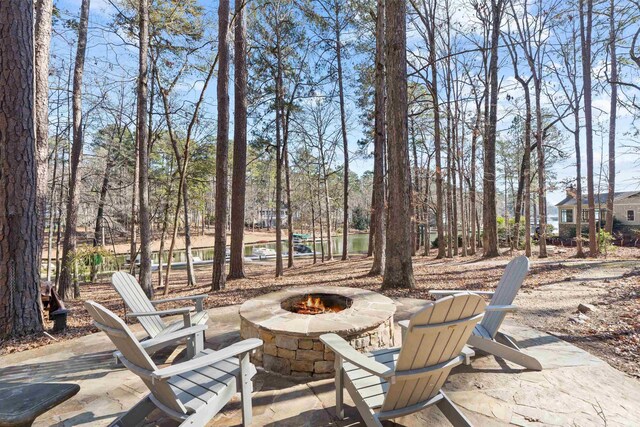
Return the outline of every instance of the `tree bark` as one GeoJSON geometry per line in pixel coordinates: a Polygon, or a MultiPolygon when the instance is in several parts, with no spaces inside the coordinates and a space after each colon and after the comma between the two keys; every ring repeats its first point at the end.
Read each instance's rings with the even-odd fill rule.
{"type": "Polygon", "coordinates": [[[38,219],[38,239],[37,243],[41,256],[44,239],[44,234],[48,187],[48,159],[49,149],[48,126],[49,59],[51,39],[52,23],[53,0],[34,0],[35,22],[34,30],[35,48],[35,116],[36,130],[38,197],[37,207],[38,219]]]}
{"type": "Polygon", "coordinates": [[[139,0],[139,73],[137,85],[137,122],[136,141],[138,149],[139,167],[139,216],[140,238],[140,285],[147,296],[152,299],[154,291],[152,284],[151,265],[151,232],[149,202],[149,156],[150,148],[147,121],[148,89],[149,20],[149,5],[148,0],[139,0]]]}
{"type": "Polygon", "coordinates": [[[346,112],[344,96],[342,60],[341,27],[339,16],[341,1],[335,2],[335,25],[336,47],[337,72],[339,93],[341,132],[343,146],[344,166],[343,189],[343,221],[342,260],[348,260],[348,255],[349,208],[349,157],[348,142],[346,124],[346,112]]]}
{"type": "Polygon", "coordinates": [[[387,289],[392,288],[415,288],[415,281],[413,275],[410,240],[411,236],[411,219],[410,214],[411,194],[410,169],[408,147],[408,122],[406,52],[406,0],[392,0],[387,3],[385,26],[388,101],[387,106],[388,127],[389,191],[388,231],[386,235],[386,257],[385,272],[382,287],[387,289]]]}
{"type": "Polygon", "coordinates": [[[487,129],[487,134],[483,141],[484,145],[483,203],[483,257],[491,257],[498,256],[497,227],[496,200],[496,188],[495,179],[496,175],[495,156],[497,116],[498,86],[498,48],[503,0],[491,0],[492,13],[491,54],[489,67],[490,81],[490,105],[487,129]]]}
{"type": "Polygon", "coordinates": [[[135,163],[134,161],[133,182],[131,204],[131,214],[130,233],[129,237],[130,243],[130,265],[129,270],[130,274],[134,275],[136,266],[137,248],[138,209],[139,191],[138,192],[140,166],[139,165],[139,150],[138,150],[137,141],[134,148],[135,163]]]}
{"type": "Polygon", "coordinates": [[[429,61],[431,68],[431,96],[433,104],[434,138],[435,154],[436,199],[436,221],[438,248],[436,259],[440,259],[446,257],[446,250],[444,226],[445,203],[444,198],[443,180],[442,171],[442,141],[440,119],[440,109],[438,95],[438,82],[436,52],[436,34],[435,11],[438,3],[434,0],[432,7],[428,14],[429,18],[429,27],[427,31],[429,42],[429,61]]]}
{"type": "Polygon", "coordinates": [[[610,0],[609,13],[609,27],[610,31],[609,38],[610,72],[611,96],[610,101],[609,124],[608,153],[608,186],[607,207],[605,225],[605,231],[611,234],[613,231],[613,213],[614,205],[615,185],[616,163],[615,159],[617,106],[617,93],[618,67],[617,63],[616,40],[615,0],[610,0]]]}
{"type": "Polygon", "coordinates": [[[243,245],[245,214],[247,139],[247,70],[246,21],[243,1],[235,0],[234,76],[234,141],[231,212],[231,234],[230,261],[228,279],[236,279],[245,278],[244,265],[244,245],[243,245]]]}
{"type": "Polygon", "coordinates": [[[598,252],[595,215],[595,206],[593,166],[593,129],[592,106],[591,52],[592,32],[593,0],[580,0],[579,7],[581,34],[582,65],[583,77],[584,103],[585,127],[587,159],[587,193],[588,205],[589,245],[590,257],[596,257],[598,252]]]}
{"type": "Polygon", "coordinates": [[[38,159],[34,105],[33,3],[19,0],[5,0],[0,15],[0,104],[0,340],[43,331],[40,307],[40,253],[38,238],[38,159]]]}
{"type": "Polygon", "coordinates": [[[377,0],[376,33],[375,76],[375,115],[374,156],[372,224],[370,228],[373,233],[373,263],[369,275],[384,275],[386,245],[385,226],[386,211],[385,206],[385,187],[384,170],[385,140],[386,136],[385,125],[385,42],[384,38],[385,30],[385,0],[377,0]]]}
{"type": "Polygon", "coordinates": [[[73,253],[76,249],[77,237],[77,222],[79,199],[79,186],[81,179],[79,165],[82,157],[83,143],[82,90],[82,84],[86,52],[88,23],[90,4],[90,0],[82,0],[78,33],[78,40],[74,67],[72,112],[73,118],[73,139],[70,157],[70,168],[69,191],[67,206],[67,214],[63,242],[63,254],[58,292],[63,299],[72,299],[80,295],[74,295],[72,284],[73,277],[72,272],[73,266],[71,262],[73,253]]]}
{"type": "Polygon", "coordinates": [[[229,51],[228,40],[229,18],[229,0],[221,0],[218,9],[219,26],[218,35],[218,54],[219,62],[217,86],[217,112],[218,116],[217,127],[216,168],[215,234],[214,259],[213,264],[212,291],[218,291],[225,288],[226,234],[226,229],[228,210],[228,157],[229,123],[229,51]]]}

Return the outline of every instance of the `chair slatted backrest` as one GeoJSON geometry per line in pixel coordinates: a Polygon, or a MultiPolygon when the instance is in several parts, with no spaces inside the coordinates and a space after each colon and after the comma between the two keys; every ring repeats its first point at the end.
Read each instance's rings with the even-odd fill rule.
{"type": "Polygon", "coordinates": [[[85,306],[94,320],[95,326],[104,331],[122,355],[121,359],[124,365],[138,375],[158,401],[177,412],[187,414],[186,407],[179,401],[174,392],[166,381],[162,381],[158,380],[152,381],[149,375],[158,368],[140,345],[138,341],[123,321],[112,312],[96,302],[89,300],[85,302],[85,306]],[[147,372],[147,376],[142,374],[147,372]]]}
{"type": "MultiPolygon", "coordinates": [[[[529,259],[525,256],[519,256],[510,261],[507,265],[490,303],[491,306],[506,305],[511,305],[524,281],[529,269],[529,259]]],[[[493,339],[500,328],[507,312],[487,312],[484,317],[481,323],[493,339]]]]}
{"type": "MultiPolygon", "coordinates": [[[[120,295],[131,312],[153,312],[157,310],[151,303],[134,276],[124,272],[115,272],[112,277],[112,283],[116,290],[120,295]]],[[[160,316],[146,316],[137,318],[145,330],[152,338],[158,335],[166,327],[160,316]]]]}
{"type": "Polygon", "coordinates": [[[437,395],[454,365],[446,366],[447,362],[458,357],[477,323],[481,318],[486,305],[481,296],[466,292],[446,297],[429,304],[410,319],[409,328],[399,354],[396,369],[396,382],[390,384],[381,411],[393,411],[427,401],[437,395]]]}

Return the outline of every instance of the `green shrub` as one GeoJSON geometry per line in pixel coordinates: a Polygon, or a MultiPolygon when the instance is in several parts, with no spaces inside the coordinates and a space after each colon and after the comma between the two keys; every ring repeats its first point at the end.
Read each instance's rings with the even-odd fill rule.
{"type": "Polygon", "coordinates": [[[598,248],[599,252],[605,254],[605,256],[614,249],[613,242],[614,238],[611,234],[607,232],[600,228],[597,235],[597,240],[598,248]]]}

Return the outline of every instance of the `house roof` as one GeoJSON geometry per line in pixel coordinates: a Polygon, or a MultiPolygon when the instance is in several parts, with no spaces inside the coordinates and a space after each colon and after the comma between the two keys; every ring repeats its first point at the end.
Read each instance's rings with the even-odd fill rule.
{"type": "MultiPolygon", "coordinates": [[[[614,202],[622,200],[632,196],[640,194],[640,191],[629,191],[625,192],[614,192],[614,202]]],[[[572,196],[568,196],[560,202],[554,206],[563,206],[567,205],[572,206],[577,204],[577,200],[572,196]]],[[[608,193],[601,193],[599,194],[595,194],[595,204],[606,204],[608,196],[608,193]]],[[[583,195],[583,199],[582,201],[583,205],[588,204],[588,200],[586,195],[583,195]]]]}

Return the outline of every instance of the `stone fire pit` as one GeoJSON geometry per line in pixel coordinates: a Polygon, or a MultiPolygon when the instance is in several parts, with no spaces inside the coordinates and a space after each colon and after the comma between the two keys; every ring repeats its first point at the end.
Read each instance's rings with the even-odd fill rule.
{"type": "Polygon", "coordinates": [[[264,340],[264,347],[256,352],[252,357],[253,362],[268,371],[288,376],[321,378],[331,376],[334,371],[334,354],[320,342],[319,336],[325,333],[336,333],[349,341],[354,348],[362,352],[394,345],[394,333],[393,318],[396,308],[392,300],[382,295],[372,291],[354,288],[321,286],[295,288],[268,294],[247,301],[240,307],[241,327],[241,335],[243,339],[255,337],[264,340]],[[343,301],[339,311],[319,314],[299,314],[291,311],[298,301],[306,300],[309,295],[313,296],[320,295],[330,300],[343,301]]]}

